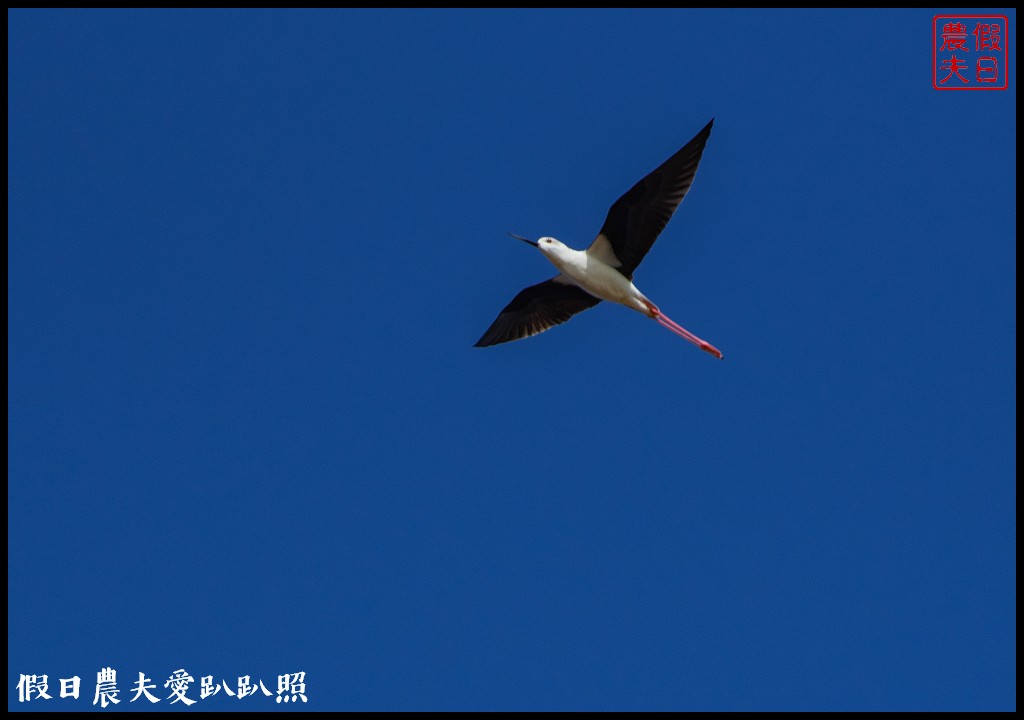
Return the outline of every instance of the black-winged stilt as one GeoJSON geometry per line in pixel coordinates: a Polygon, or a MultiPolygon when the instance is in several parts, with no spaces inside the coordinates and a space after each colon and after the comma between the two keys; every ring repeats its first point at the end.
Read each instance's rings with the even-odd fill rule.
{"type": "Polygon", "coordinates": [[[503,310],[475,346],[484,347],[519,339],[540,333],[595,305],[603,299],[622,304],[655,319],[663,326],[721,360],[722,354],[718,349],[683,328],[666,316],[636,288],[632,281],[633,273],[648,252],[691,186],[713,124],[713,118],[692,140],[634,186],[613,204],[597,237],[586,250],[575,250],[548,236],[535,241],[512,234],[517,239],[537,247],[561,271],[555,277],[522,290],[503,310]]]}

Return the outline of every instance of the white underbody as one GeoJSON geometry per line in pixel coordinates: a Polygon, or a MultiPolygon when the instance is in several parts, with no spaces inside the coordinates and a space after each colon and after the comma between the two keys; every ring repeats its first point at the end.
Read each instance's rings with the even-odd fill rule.
{"type": "MultiPolygon", "coordinates": [[[[575,284],[588,293],[601,299],[621,304],[646,315],[651,315],[649,301],[635,286],[630,280],[617,269],[597,256],[603,253],[593,246],[587,251],[571,249],[553,238],[541,238],[538,245],[547,259],[559,269],[561,276],[555,278],[556,281],[575,284]]],[[[614,256],[604,252],[605,256],[614,261],[614,256]]]]}

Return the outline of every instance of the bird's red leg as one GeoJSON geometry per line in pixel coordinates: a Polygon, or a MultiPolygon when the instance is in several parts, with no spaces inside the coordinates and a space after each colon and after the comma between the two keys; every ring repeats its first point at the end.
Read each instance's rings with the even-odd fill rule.
{"type": "Polygon", "coordinates": [[[653,303],[646,301],[650,312],[650,316],[655,319],[663,326],[719,359],[723,359],[723,354],[716,348],[707,342],[686,330],[661,312],[653,303]]]}

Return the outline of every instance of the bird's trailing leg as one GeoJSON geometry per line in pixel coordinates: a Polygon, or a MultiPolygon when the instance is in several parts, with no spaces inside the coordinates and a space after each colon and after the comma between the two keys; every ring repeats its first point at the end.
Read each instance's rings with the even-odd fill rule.
{"type": "Polygon", "coordinates": [[[723,359],[723,354],[716,348],[707,342],[686,330],[661,312],[658,307],[649,301],[646,301],[649,311],[649,316],[656,320],[660,324],[681,337],[694,344],[703,350],[713,355],[719,359],[723,359]]]}

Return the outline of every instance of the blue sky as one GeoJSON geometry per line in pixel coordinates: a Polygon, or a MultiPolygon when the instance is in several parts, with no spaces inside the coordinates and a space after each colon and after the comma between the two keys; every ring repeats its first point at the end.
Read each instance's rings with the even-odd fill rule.
{"type": "MultiPolygon", "coordinates": [[[[1016,13],[1009,14],[1009,90],[949,93],[932,89],[932,15],[926,10],[843,12],[8,12],[9,709],[91,709],[98,670],[116,668],[123,710],[140,671],[157,684],[158,710],[170,709],[164,682],[177,668],[218,682],[249,675],[276,694],[278,674],[306,672],[307,709],[1015,709],[1016,13]],[[613,200],[693,136],[713,116],[716,121],[693,188],[634,279],[666,313],[725,352],[721,363],[636,313],[606,303],[539,337],[484,350],[471,346],[517,291],[554,273],[545,258],[503,234],[552,235],[577,248],[590,243],[613,200]],[[47,673],[54,699],[18,704],[19,675],[47,673]],[[82,677],[81,699],[56,698],[57,678],[82,677]]],[[[193,709],[282,709],[263,693],[241,700],[218,694],[193,709]]]]}

